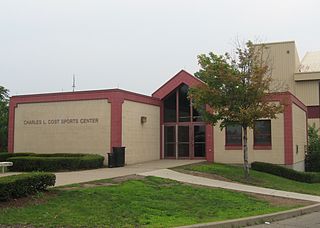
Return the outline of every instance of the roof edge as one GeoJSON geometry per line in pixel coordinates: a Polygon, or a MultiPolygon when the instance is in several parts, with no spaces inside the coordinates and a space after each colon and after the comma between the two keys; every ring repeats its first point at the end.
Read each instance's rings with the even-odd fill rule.
{"type": "Polygon", "coordinates": [[[177,77],[179,75],[182,73],[185,73],[190,76],[197,80],[201,83],[205,83],[203,81],[191,74],[185,70],[183,69],[182,69],[172,77],[158,88],[158,89],[153,92],[151,96],[153,97],[154,95],[155,94],[164,87],[177,77]]]}

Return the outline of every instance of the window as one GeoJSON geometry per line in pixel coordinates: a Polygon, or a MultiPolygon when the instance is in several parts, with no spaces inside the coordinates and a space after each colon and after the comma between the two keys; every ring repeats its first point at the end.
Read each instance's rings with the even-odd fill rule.
{"type": "Polygon", "coordinates": [[[164,148],[164,156],[167,157],[174,157],[176,153],[176,135],[175,126],[165,126],[164,129],[164,143],[165,141],[164,148]]]}
{"type": "Polygon", "coordinates": [[[226,127],[226,145],[229,146],[241,146],[242,144],[242,129],[241,125],[237,124],[238,123],[234,123],[232,124],[228,124],[226,127]]]}
{"type": "Polygon", "coordinates": [[[257,146],[270,146],[271,144],[271,120],[257,120],[259,121],[255,121],[254,132],[254,145],[257,146]]]}
{"type": "Polygon", "coordinates": [[[189,87],[187,85],[183,84],[179,89],[179,122],[190,122],[190,101],[188,97],[188,91],[189,87]]]}
{"type": "MultiPolygon", "coordinates": [[[[192,111],[193,109],[192,114],[194,123],[195,122],[199,122],[203,121],[203,119],[201,115],[197,109],[192,106],[192,111]]],[[[202,109],[204,110],[205,108],[203,105],[202,109]]]]}
{"type": "Polygon", "coordinates": [[[176,92],[174,92],[172,93],[164,99],[164,122],[176,122],[176,92]]]}
{"type": "Polygon", "coordinates": [[[202,126],[194,126],[194,157],[205,157],[205,152],[206,140],[205,133],[206,129],[204,125],[202,126]]]}
{"type": "Polygon", "coordinates": [[[192,106],[189,98],[188,97],[188,93],[189,87],[185,84],[183,84],[179,86],[179,87],[166,97],[165,97],[163,102],[164,106],[164,122],[166,123],[185,122],[202,122],[203,120],[200,113],[193,107],[192,106]],[[192,108],[192,113],[191,111],[192,108]]]}

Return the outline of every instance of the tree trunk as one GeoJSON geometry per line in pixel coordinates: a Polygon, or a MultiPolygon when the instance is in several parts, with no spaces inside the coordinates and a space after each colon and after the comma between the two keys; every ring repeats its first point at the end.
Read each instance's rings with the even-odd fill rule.
{"type": "Polygon", "coordinates": [[[249,169],[248,154],[247,137],[247,127],[245,127],[247,126],[243,127],[243,134],[244,132],[243,139],[243,145],[244,165],[243,163],[244,167],[244,175],[245,179],[248,179],[249,175],[249,169]]]}

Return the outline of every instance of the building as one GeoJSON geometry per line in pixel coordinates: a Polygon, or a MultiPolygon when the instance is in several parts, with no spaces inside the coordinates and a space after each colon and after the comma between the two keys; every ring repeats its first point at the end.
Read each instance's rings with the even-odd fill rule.
{"type": "MultiPolygon", "coordinates": [[[[188,88],[203,83],[195,77],[182,69],[150,96],[143,95],[118,89],[13,96],[10,100],[9,137],[8,147],[10,152],[57,153],[61,152],[76,153],[92,153],[104,155],[111,151],[111,147],[126,146],[126,163],[130,164],[157,159],[205,159],[210,162],[233,163],[243,163],[243,156],[241,142],[242,132],[237,126],[230,126],[221,131],[219,126],[214,127],[202,121],[201,116],[192,106],[187,98],[188,88]]],[[[283,42],[266,44],[273,60],[273,77],[288,84],[288,91],[272,94],[269,102],[279,102],[284,105],[284,112],[280,114],[273,120],[257,120],[256,129],[248,131],[249,162],[262,161],[283,165],[299,170],[304,170],[304,158],[307,142],[307,122],[311,123],[319,120],[319,112],[313,111],[319,108],[319,97],[314,97],[315,92],[319,95],[319,86],[320,72],[309,71],[317,68],[303,68],[303,64],[310,63],[314,60],[314,55],[309,54],[300,62],[294,42],[283,42]]]]}
{"type": "Polygon", "coordinates": [[[273,72],[272,73],[272,77],[280,82],[283,82],[287,89],[307,106],[308,112],[308,124],[312,126],[313,122],[319,129],[320,125],[320,85],[320,51],[314,52],[307,52],[300,62],[300,59],[294,41],[285,41],[287,42],[265,43],[270,58],[273,72]]]}

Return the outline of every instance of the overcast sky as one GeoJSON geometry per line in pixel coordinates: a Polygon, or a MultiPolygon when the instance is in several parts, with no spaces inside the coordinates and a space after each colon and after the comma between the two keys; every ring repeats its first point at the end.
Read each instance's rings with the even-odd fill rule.
{"type": "Polygon", "coordinates": [[[240,40],[257,39],[267,42],[295,40],[301,59],[307,51],[320,51],[320,0],[313,0],[223,0],[158,0],[100,0],[0,0],[0,84],[9,89],[11,95],[63,91],[72,91],[72,75],[76,74],[76,90],[119,88],[149,95],[181,69],[194,73],[198,70],[197,55],[212,51],[222,54],[233,49],[237,36],[240,40]]]}

